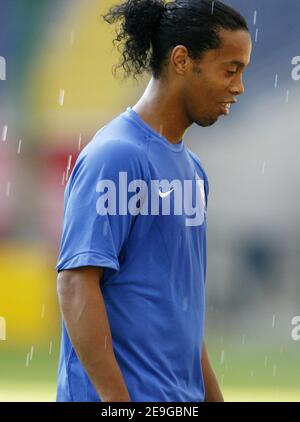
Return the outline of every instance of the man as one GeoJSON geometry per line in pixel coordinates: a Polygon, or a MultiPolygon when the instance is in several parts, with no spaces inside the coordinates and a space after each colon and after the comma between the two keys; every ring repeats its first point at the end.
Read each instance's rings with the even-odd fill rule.
{"type": "Polygon", "coordinates": [[[181,0],[166,3],[159,0],[130,0],[111,9],[104,19],[109,23],[120,22],[116,39],[124,46],[120,65],[128,75],[151,71],[152,76],[146,91],[134,107],[129,107],[100,131],[80,154],[66,188],[63,235],[58,263],[58,294],[63,320],[57,396],[57,401],[152,401],[181,402],[224,401],[210,362],[204,340],[205,285],[206,275],[206,215],[208,191],[208,181],[198,157],[187,148],[183,139],[184,132],[194,122],[203,127],[213,125],[221,115],[228,115],[230,106],[243,91],[242,74],[251,59],[251,40],[245,20],[236,12],[219,1],[181,0]]]}

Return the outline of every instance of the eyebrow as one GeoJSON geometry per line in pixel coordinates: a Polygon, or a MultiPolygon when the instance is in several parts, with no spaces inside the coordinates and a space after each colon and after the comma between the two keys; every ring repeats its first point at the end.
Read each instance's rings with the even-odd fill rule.
{"type": "Polygon", "coordinates": [[[237,67],[246,68],[248,65],[249,64],[245,65],[244,63],[237,60],[231,60],[233,61],[229,61],[222,63],[225,64],[233,64],[239,66],[237,67]]]}

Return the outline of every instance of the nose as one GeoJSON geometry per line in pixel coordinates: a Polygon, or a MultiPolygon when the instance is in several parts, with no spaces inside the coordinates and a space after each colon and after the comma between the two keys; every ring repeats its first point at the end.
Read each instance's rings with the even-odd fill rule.
{"type": "Polygon", "coordinates": [[[232,94],[236,96],[238,95],[242,95],[245,91],[244,85],[243,82],[242,77],[241,75],[238,79],[234,80],[232,85],[230,89],[231,93],[232,94]]]}

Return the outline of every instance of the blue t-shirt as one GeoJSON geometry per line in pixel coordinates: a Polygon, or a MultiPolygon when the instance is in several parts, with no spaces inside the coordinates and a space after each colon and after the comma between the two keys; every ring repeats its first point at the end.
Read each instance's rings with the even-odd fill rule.
{"type": "MultiPolygon", "coordinates": [[[[85,266],[96,266],[105,268],[100,287],[104,300],[113,340],[114,352],[132,401],[167,402],[202,402],[205,395],[201,364],[201,354],[204,329],[206,264],[206,208],[208,192],[208,181],[198,157],[187,148],[183,140],[177,144],[172,144],[147,124],[142,119],[130,106],[96,134],[92,140],[80,153],[65,190],[65,200],[63,232],[57,271],[85,266]]],[[[74,350],[63,320],[58,378],[57,401],[101,401],[74,350]]]]}

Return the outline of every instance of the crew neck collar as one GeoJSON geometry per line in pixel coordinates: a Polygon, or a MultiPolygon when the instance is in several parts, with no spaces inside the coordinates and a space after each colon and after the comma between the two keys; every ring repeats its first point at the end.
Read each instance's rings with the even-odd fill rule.
{"type": "Polygon", "coordinates": [[[127,107],[126,112],[127,116],[132,120],[142,129],[149,135],[154,138],[160,142],[165,146],[173,151],[177,152],[181,152],[183,150],[184,146],[184,142],[183,138],[179,143],[174,144],[167,140],[164,136],[160,135],[157,131],[144,121],[138,113],[131,107],[127,107]]]}

